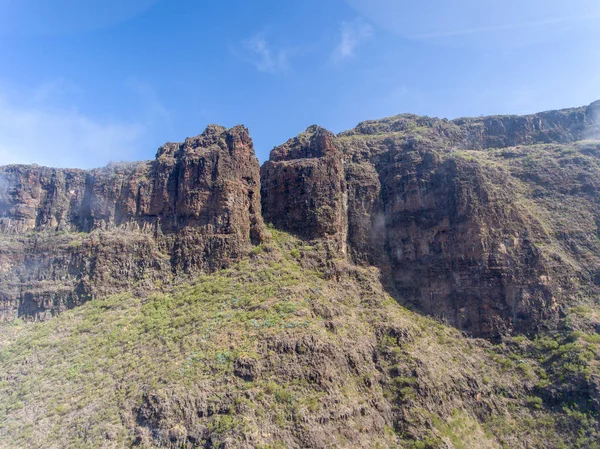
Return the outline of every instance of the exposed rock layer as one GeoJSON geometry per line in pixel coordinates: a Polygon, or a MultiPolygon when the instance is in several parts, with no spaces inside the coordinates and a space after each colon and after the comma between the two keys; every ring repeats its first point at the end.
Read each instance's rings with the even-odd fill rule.
{"type": "MultiPolygon", "coordinates": [[[[267,222],[304,237],[333,240],[346,249],[353,263],[379,265],[390,289],[397,298],[414,303],[420,310],[437,316],[460,328],[479,336],[492,337],[511,331],[530,332],[542,325],[551,325],[559,317],[559,304],[573,294],[572,276],[581,276],[589,281],[594,271],[573,247],[568,230],[559,237],[538,214],[537,206],[548,214],[547,204],[539,204],[531,190],[536,170],[533,163],[526,179],[507,162],[513,156],[507,151],[499,161],[493,149],[538,144],[552,142],[565,145],[598,135],[600,102],[587,107],[522,117],[504,116],[450,121],[407,115],[361,123],[357,128],[335,137],[321,128],[313,127],[272,152],[270,160],[262,166],[263,214],[267,222]],[[574,265],[559,255],[563,252],[573,255],[574,265]],[[542,251],[540,247],[552,247],[554,251],[542,251]]],[[[552,173],[572,185],[585,174],[583,165],[560,166],[558,161],[552,173]]],[[[572,191],[571,196],[589,205],[589,211],[597,214],[595,187],[584,192],[572,191]]],[[[598,171],[590,175],[597,181],[598,171]]]]}
{"type": "Polygon", "coordinates": [[[203,134],[179,144],[169,143],[160,148],[154,161],[114,165],[90,171],[54,169],[34,166],[9,166],[1,168],[0,177],[5,187],[0,193],[0,226],[5,244],[0,255],[0,313],[6,320],[21,315],[42,318],[98,295],[118,291],[139,283],[149,287],[178,275],[213,271],[246,254],[252,242],[261,242],[264,232],[260,209],[259,165],[247,130],[240,126],[228,130],[218,126],[209,126],[203,134]]]}
{"type": "Polygon", "coordinates": [[[337,136],[315,125],[274,150],[260,171],[247,130],[240,126],[228,130],[212,125],[200,136],[159,148],[155,161],[114,165],[90,171],[53,169],[34,166],[9,166],[0,169],[0,229],[4,237],[0,257],[0,312],[5,319],[23,316],[42,318],[96,296],[138,286],[152,289],[175,277],[214,271],[245,255],[251,246],[264,240],[263,218],[277,227],[326,245],[331,256],[362,265],[377,265],[393,295],[478,336],[492,337],[510,331],[529,332],[552,323],[559,316],[561,303],[570,299],[574,279],[591,292],[596,288],[599,247],[593,238],[600,215],[597,209],[597,146],[575,142],[600,137],[600,101],[587,107],[522,116],[505,116],[443,120],[406,114],[377,121],[367,121],[337,136]],[[550,199],[558,195],[568,217],[578,213],[575,203],[585,204],[588,216],[573,226],[561,226],[550,199]],[[567,161],[563,156],[566,150],[575,155],[567,161]],[[568,191],[556,192],[558,183],[568,191]]]}
{"type": "Polygon", "coordinates": [[[314,125],[304,133],[273,150],[270,159],[261,167],[261,193],[263,201],[263,214],[266,220],[277,227],[288,230],[308,239],[328,237],[335,241],[340,251],[345,252],[347,224],[346,199],[346,188],[342,155],[339,144],[332,133],[314,125]]]}

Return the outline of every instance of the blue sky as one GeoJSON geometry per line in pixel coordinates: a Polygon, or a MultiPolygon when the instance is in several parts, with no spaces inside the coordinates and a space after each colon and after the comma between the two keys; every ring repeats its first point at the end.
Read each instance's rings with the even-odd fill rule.
{"type": "Polygon", "coordinates": [[[588,104],[600,97],[600,3],[596,0],[453,0],[410,1],[406,0],[85,0],[0,0],[0,164],[20,163],[89,168],[113,161],[151,159],[160,144],[199,134],[210,122],[230,126],[242,123],[250,128],[259,160],[264,161],[272,148],[315,123],[337,132],[354,127],[360,121],[407,112],[452,118],[470,115],[529,112],[588,104]]]}

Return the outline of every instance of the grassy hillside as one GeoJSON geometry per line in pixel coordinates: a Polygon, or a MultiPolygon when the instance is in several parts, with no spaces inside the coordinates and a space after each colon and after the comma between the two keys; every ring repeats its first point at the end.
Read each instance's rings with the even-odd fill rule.
{"type": "MultiPolygon", "coordinates": [[[[326,257],[327,248],[309,245],[287,234],[272,230],[273,237],[231,268],[167,290],[147,295],[128,293],[92,301],[44,323],[14,322],[0,325],[0,447],[65,448],[171,447],[258,448],[340,447],[345,448],[593,448],[598,447],[598,361],[600,340],[594,332],[566,330],[532,340],[518,336],[499,345],[467,338],[458,331],[400,306],[382,289],[377,270],[360,268],[326,257]]],[[[585,323],[595,309],[583,306],[571,312],[571,323],[585,323]]]]}

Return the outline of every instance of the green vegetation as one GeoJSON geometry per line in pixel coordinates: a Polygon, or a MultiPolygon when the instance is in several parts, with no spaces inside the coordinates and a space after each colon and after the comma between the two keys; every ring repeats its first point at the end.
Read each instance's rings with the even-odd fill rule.
{"type": "MultiPolygon", "coordinates": [[[[533,341],[521,336],[494,346],[466,338],[459,331],[404,309],[382,290],[377,270],[349,266],[340,261],[335,271],[342,279],[333,281],[315,267],[325,248],[310,246],[282,232],[271,230],[274,237],[232,268],[177,286],[165,293],[142,296],[127,293],[89,302],[45,323],[14,322],[0,325],[0,428],[6,437],[0,447],[126,447],[136,442],[145,447],[203,447],[210,438],[211,444],[271,448],[297,447],[308,434],[334,447],[351,447],[349,441],[362,447],[409,448],[593,447],[598,436],[597,416],[590,404],[570,390],[558,390],[558,404],[547,403],[561,385],[590,389],[598,359],[598,335],[580,332],[541,336],[533,341]]],[[[572,310],[578,320],[589,316],[594,310],[581,306],[572,310]]]]}

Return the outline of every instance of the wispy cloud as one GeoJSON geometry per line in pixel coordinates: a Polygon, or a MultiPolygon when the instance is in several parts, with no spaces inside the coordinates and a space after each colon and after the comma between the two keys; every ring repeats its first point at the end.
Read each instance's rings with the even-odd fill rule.
{"type": "Polygon", "coordinates": [[[359,19],[351,22],[342,22],[340,30],[340,39],[339,43],[330,56],[331,61],[335,63],[339,63],[345,60],[352,58],[355,54],[357,48],[373,36],[373,27],[369,24],[359,19]]]}
{"type": "Polygon", "coordinates": [[[145,124],[152,126],[158,125],[167,126],[169,129],[172,125],[172,114],[162,103],[157,92],[151,84],[145,81],[135,78],[130,78],[125,83],[138,97],[143,114],[141,117],[145,124]]]}
{"type": "Polygon", "coordinates": [[[477,27],[471,28],[454,30],[442,32],[418,35],[412,37],[416,39],[430,39],[461,36],[471,35],[485,33],[509,31],[519,29],[533,28],[543,26],[566,24],[574,24],[588,21],[592,21],[600,19],[600,15],[593,15],[573,17],[559,17],[519,23],[512,23],[494,26],[477,27]]]}
{"type": "Polygon", "coordinates": [[[15,163],[36,164],[52,166],[89,168],[89,167],[105,165],[108,161],[133,160],[142,148],[149,126],[143,119],[139,122],[111,119],[100,119],[81,111],[64,100],[59,101],[55,90],[61,88],[61,84],[50,83],[37,89],[33,89],[30,94],[8,95],[7,90],[0,87],[0,165],[15,163]]]}
{"type": "Polygon", "coordinates": [[[289,68],[288,61],[288,51],[281,49],[275,50],[268,41],[265,33],[259,33],[242,42],[244,53],[241,55],[243,59],[255,66],[256,69],[263,72],[274,73],[285,71],[289,68]]]}

